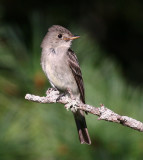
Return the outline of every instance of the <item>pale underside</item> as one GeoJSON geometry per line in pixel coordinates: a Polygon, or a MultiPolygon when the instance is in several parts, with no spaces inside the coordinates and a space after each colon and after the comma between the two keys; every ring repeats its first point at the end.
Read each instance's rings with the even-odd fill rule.
{"type": "Polygon", "coordinates": [[[64,92],[65,91],[68,89],[70,89],[73,95],[77,97],[78,95],[78,98],[80,94],[79,93],[78,87],[72,72],[70,67],[69,66],[66,55],[67,56],[68,56],[65,51],[66,50],[67,52],[67,48],[65,47],[59,47],[54,50],[50,48],[48,52],[47,51],[47,50],[42,52],[42,59],[41,64],[44,71],[50,82],[52,86],[64,92]],[[49,54],[48,55],[48,56],[45,55],[49,54]]]}

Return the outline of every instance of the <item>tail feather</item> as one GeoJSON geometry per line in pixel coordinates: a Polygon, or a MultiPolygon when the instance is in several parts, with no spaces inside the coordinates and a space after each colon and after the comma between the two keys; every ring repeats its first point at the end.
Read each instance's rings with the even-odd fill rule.
{"type": "Polygon", "coordinates": [[[79,110],[73,113],[74,115],[75,120],[79,136],[80,143],[83,144],[89,144],[90,146],[91,142],[90,137],[88,131],[85,118],[84,116],[84,112],[80,110],[79,112],[79,110]]]}

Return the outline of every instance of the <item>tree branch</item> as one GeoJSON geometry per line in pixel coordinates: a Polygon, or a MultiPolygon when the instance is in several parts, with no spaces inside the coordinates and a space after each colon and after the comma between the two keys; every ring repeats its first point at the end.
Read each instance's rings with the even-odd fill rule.
{"type": "Polygon", "coordinates": [[[99,107],[94,107],[90,105],[86,104],[84,104],[80,101],[76,100],[73,100],[69,97],[65,95],[66,96],[60,96],[60,95],[59,91],[55,90],[53,88],[49,88],[46,93],[47,95],[46,97],[42,97],[29,94],[26,94],[25,99],[29,100],[30,101],[41,103],[59,103],[64,104],[66,109],[69,109],[72,104],[75,104],[73,105],[77,107],[76,108],[87,112],[95,115],[99,116],[98,120],[103,120],[111,122],[119,123],[123,125],[124,126],[126,126],[138,131],[143,132],[143,123],[132,118],[126,116],[122,116],[105,107],[106,106],[102,105],[99,107]]]}

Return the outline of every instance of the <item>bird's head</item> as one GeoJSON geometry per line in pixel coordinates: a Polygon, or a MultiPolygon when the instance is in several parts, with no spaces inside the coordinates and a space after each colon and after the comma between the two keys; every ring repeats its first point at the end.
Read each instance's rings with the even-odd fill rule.
{"type": "Polygon", "coordinates": [[[57,47],[64,46],[68,48],[70,47],[72,40],[79,38],[79,36],[75,36],[67,29],[61,26],[57,25],[54,25],[50,28],[49,28],[48,32],[45,37],[41,45],[42,49],[44,46],[45,48],[50,47],[56,48],[57,47]]]}

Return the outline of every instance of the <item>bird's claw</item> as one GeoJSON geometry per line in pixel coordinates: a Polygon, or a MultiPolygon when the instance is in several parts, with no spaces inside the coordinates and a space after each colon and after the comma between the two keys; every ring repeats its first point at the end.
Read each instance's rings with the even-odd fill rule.
{"type": "Polygon", "coordinates": [[[56,100],[57,103],[64,95],[65,97],[65,93],[61,93],[56,100]]]}

